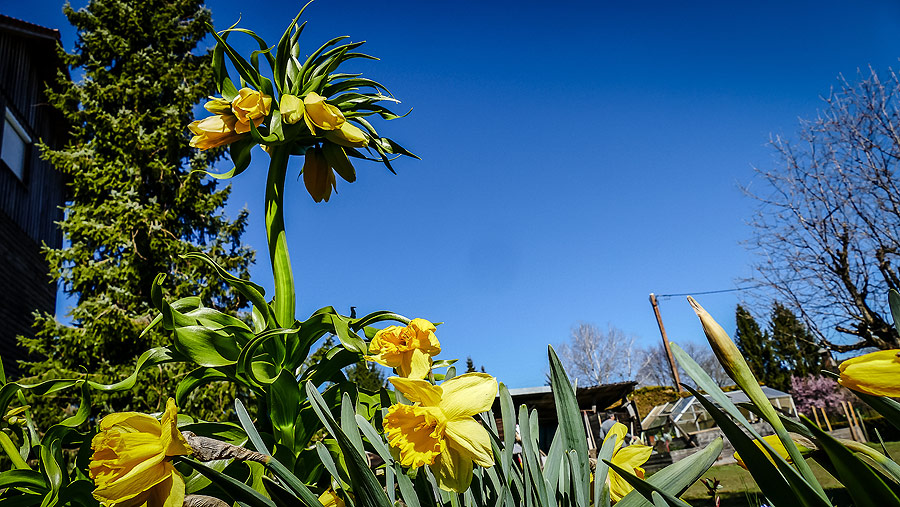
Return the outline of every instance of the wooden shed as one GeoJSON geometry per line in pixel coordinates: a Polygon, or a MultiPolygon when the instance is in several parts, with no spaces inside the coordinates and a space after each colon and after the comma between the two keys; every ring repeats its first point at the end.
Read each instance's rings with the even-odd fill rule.
{"type": "Polygon", "coordinates": [[[62,116],[47,103],[44,90],[54,81],[59,70],[65,70],[56,51],[60,44],[59,31],[0,15],[0,167],[0,323],[0,352],[7,375],[17,376],[16,361],[25,357],[16,344],[16,335],[32,335],[33,311],[54,312],[58,286],[48,277],[49,269],[40,250],[43,245],[59,249],[63,237],[55,222],[62,220],[65,197],[64,178],[47,162],[41,160],[37,142],[42,141],[55,148],[62,143],[66,131],[62,116]]]}
{"type": "MultiPolygon", "coordinates": [[[[614,414],[619,422],[623,423],[636,434],[640,433],[640,418],[635,405],[627,398],[638,383],[631,381],[580,388],[576,389],[576,398],[581,411],[588,437],[588,448],[594,450],[602,444],[600,425],[609,414],[614,414]]],[[[516,411],[524,404],[530,410],[537,410],[539,426],[538,442],[541,449],[546,453],[558,426],[556,407],[550,386],[513,389],[509,390],[516,411]]],[[[493,414],[499,418],[500,412],[499,395],[492,408],[493,414]]],[[[498,420],[498,430],[502,433],[502,424],[498,420]]]]}

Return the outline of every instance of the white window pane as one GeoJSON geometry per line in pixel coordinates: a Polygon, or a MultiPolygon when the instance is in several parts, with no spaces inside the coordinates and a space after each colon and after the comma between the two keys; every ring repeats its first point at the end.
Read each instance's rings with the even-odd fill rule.
{"type": "Polygon", "coordinates": [[[30,142],[30,139],[9,111],[6,112],[3,131],[2,146],[0,146],[0,158],[16,175],[20,180],[24,180],[24,174],[26,161],[25,159],[27,146],[30,142]]]}

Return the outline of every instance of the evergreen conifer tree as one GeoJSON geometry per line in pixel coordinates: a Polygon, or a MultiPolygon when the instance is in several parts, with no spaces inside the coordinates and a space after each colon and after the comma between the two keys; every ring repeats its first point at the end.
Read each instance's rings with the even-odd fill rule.
{"type": "Polygon", "coordinates": [[[736,326],[735,341],[758,380],[770,387],[788,392],[792,389],[791,378],[795,376],[800,377],[819,373],[823,366],[823,358],[813,337],[805,325],[790,309],[776,302],[773,306],[770,320],[767,330],[762,330],[752,315],[739,304],[736,309],[736,326]]]}
{"type": "MultiPolygon", "coordinates": [[[[235,313],[245,304],[206,265],[180,258],[183,253],[202,250],[235,275],[246,277],[254,253],[239,242],[247,221],[246,211],[231,220],[222,213],[230,188],[217,189],[214,180],[190,171],[206,169],[222,154],[221,150],[200,151],[189,148],[186,126],[192,120],[194,107],[214,91],[210,52],[197,50],[198,43],[206,37],[210,13],[200,0],[91,0],[86,7],[76,11],[68,3],[63,11],[79,33],[74,53],[61,53],[77,80],[61,75],[49,98],[69,122],[69,139],[60,151],[42,147],[42,154],[68,179],[68,200],[61,226],[66,240],[62,249],[45,249],[53,277],[61,281],[64,292],[75,302],[66,324],[48,314],[36,316],[36,337],[20,339],[33,358],[22,366],[34,377],[68,377],[85,374],[100,382],[112,382],[131,374],[137,355],[152,347],[170,344],[170,337],[158,331],[140,335],[155,314],[149,295],[156,274],[167,273],[164,289],[169,299],[198,294],[205,305],[235,313]]],[[[184,367],[169,366],[145,373],[133,392],[101,396],[108,410],[155,411],[170,396],[184,367]]],[[[206,393],[206,409],[221,415],[223,405],[206,393]]],[[[220,393],[224,399],[233,399],[234,391],[220,393]]],[[[204,407],[194,406],[195,415],[204,415],[204,407]]]]}
{"type": "Polygon", "coordinates": [[[735,341],[737,346],[745,358],[751,370],[758,380],[769,385],[770,380],[774,380],[780,375],[781,366],[778,361],[768,333],[762,329],[753,316],[743,306],[739,305],[736,308],[736,324],[735,341]]]}

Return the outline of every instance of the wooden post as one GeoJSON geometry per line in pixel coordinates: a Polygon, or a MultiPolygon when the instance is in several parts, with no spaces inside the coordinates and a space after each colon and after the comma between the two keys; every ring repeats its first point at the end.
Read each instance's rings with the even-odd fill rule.
{"type": "Polygon", "coordinates": [[[673,357],[664,327],[655,294],[651,293],[649,297],[658,325],[661,335],[663,343],[671,369],[675,386],[679,394],[683,391],[681,384],[676,362],[673,357]]]}
{"type": "Polygon", "coordinates": [[[817,408],[813,406],[812,409],[816,425],[821,429],[821,424],[819,419],[818,412],[816,409],[817,408]]]}
{"type": "Polygon", "coordinates": [[[869,438],[867,432],[861,422],[862,417],[861,413],[857,419],[858,411],[855,409],[850,401],[847,401],[847,405],[855,423],[860,437],[864,440],[861,441],[865,442],[869,441],[869,438]]]}
{"type": "Polygon", "coordinates": [[[862,439],[857,436],[857,432],[850,414],[845,402],[841,400],[841,407],[844,412],[845,416],[846,417],[851,434],[851,438],[855,441],[861,441],[862,439]]]}
{"type": "Polygon", "coordinates": [[[824,407],[820,407],[822,414],[827,426],[829,432],[833,431],[831,424],[824,407]]]}

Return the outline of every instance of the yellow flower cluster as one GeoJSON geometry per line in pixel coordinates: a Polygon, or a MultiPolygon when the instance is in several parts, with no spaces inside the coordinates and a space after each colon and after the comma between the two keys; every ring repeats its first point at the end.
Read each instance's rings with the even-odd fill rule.
{"type": "Polygon", "coordinates": [[[377,332],[370,344],[367,359],[394,369],[401,376],[389,378],[397,392],[414,404],[395,404],[389,407],[383,422],[386,438],[398,455],[401,464],[408,467],[430,466],[441,488],[449,491],[464,492],[471,483],[474,463],[487,468],[494,465],[494,461],[488,431],[472,417],[491,408],[499,386],[494,377],[483,373],[469,373],[455,377],[436,385],[422,379],[431,373],[433,356],[441,352],[440,344],[434,334],[436,327],[425,319],[416,318],[405,327],[391,326],[377,332]]]}
{"type": "Polygon", "coordinates": [[[101,420],[99,433],[93,438],[91,446],[93,453],[89,466],[89,473],[96,486],[93,495],[103,506],[128,507],[134,506],[161,507],[181,507],[185,493],[185,482],[171,463],[171,456],[190,455],[193,451],[177,428],[177,408],[173,399],[169,399],[161,421],[149,415],[132,412],[110,414],[101,420]]]}
{"type": "Polygon", "coordinates": [[[272,101],[271,97],[249,88],[242,88],[231,102],[218,98],[208,101],[204,107],[215,115],[192,122],[188,127],[194,135],[190,141],[190,146],[204,150],[229,144],[237,140],[244,134],[250,132],[250,123],[258,127],[269,113],[272,101]]]}

